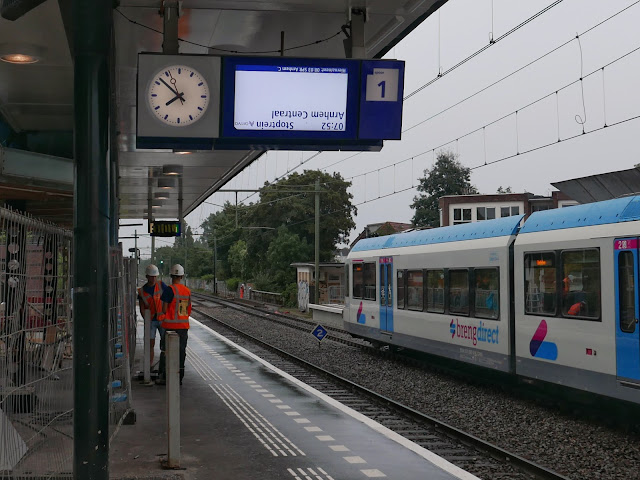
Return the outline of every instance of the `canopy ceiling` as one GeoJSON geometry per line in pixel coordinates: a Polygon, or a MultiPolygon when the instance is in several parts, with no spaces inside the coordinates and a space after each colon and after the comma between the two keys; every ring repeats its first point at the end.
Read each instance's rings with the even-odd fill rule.
{"type": "MultiPolygon", "coordinates": [[[[365,29],[366,58],[380,57],[447,0],[268,0],[184,0],[179,24],[180,53],[223,54],[220,49],[255,55],[266,50],[280,49],[280,32],[285,31],[285,48],[307,44],[311,45],[285,52],[286,56],[344,58],[343,34],[336,35],[347,22],[350,8],[365,8],[368,13],[365,29]],[[313,43],[333,36],[329,41],[313,43]]],[[[118,191],[121,218],[146,218],[149,194],[153,198],[163,165],[180,164],[184,165],[182,181],[185,216],[264,152],[258,151],[204,151],[181,156],[169,150],[139,150],[135,149],[136,69],[138,52],[162,52],[162,34],[151,30],[163,31],[163,20],[159,13],[161,0],[121,0],[114,14],[115,44],[115,100],[116,114],[112,143],[118,151],[119,170],[118,191]]],[[[26,44],[36,47],[41,53],[41,61],[31,65],[14,65],[0,61],[0,116],[16,134],[47,133],[46,146],[40,140],[38,152],[49,153],[47,146],[56,151],[65,150],[55,142],[70,142],[68,132],[73,128],[73,69],[70,38],[71,0],[48,0],[13,22],[0,17],[0,44],[26,44]]],[[[177,218],[179,190],[170,190],[170,199],[153,209],[155,218],[177,218]]],[[[0,198],[11,198],[11,193],[2,191],[2,182],[15,184],[15,178],[8,180],[0,177],[0,198]]],[[[38,180],[36,171],[30,181],[38,180]]],[[[65,223],[71,223],[70,213],[65,223]]]]}

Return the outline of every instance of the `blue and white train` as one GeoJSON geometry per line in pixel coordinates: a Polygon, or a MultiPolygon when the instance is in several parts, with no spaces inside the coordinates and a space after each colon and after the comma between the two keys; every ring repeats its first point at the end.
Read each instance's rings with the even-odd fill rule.
{"type": "Polygon", "coordinates": [[[533,213],[525,222],[522,215],[492,220],[360,240],[354,247],[347,258],[348,294],[344,315],[345,329],[353,335],[381,344],[403,347],[521,376],[574,388],[640,404],[640,287],[639,282],[640,196],[636,196],[533,213]]]}

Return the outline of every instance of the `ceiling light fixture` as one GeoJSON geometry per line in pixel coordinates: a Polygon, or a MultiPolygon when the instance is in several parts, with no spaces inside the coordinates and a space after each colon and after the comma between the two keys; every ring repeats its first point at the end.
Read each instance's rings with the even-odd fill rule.
{"type": "Polygon", "coordinates": [[[183,169],[182,165],[163,165],[163,174],[166,175],[180,175],[183,173],[183,169]]]}
{"type": "Polygon", "coordinates": [[[39,62],[43,56],[44,48],[33,45],[23,44],[10,44],[4,43],[0,45],[0,60],[8,63],[17,64],[33,64],[39,62]]]}
{"type": "Polygon", "coordinates": [[[170,196],[168,192],[157,192],[154,194],[154,198],[157,200],[166,200],[170,198],[170,196]]]}
{"type": "Polygon", "coordinates": [[[168,189],[175,188],[176,183],[174,178],[169,177],[167,178],[158,178],[158,188],[163,189],[168,189]]]}

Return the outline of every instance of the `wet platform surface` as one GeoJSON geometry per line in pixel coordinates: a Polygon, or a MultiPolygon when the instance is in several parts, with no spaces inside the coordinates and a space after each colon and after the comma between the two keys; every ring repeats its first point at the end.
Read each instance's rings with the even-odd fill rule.
{"type": "Polygon", "coordinates": [[[314,480],[386,478],[408,480],[440,480],[476,478],[424,449],[298,381],[226,339],[193,319],[189,335],[185,380],[181,390],[182,470],[168,472],[160,469],[160,458],[166,451],[165,386],[143,386],[134,380],[133,403],[138,420],[135,426],[122,426],[112,446],[110,471],[112,478],[159,478],[263,480],[267,479],[314,480]]]}

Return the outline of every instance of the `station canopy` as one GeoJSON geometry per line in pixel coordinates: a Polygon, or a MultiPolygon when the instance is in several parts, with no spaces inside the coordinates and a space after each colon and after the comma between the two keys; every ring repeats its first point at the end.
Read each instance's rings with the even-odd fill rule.
{"type": "Polygon", "coordinates": [[[552,183],[552,185],[573,199],[583,204],[608,200],[631,195],[636,195],[640,193],[640,167],[635,168],[583,177],[562,181],[552,183]]]}
{"type": "MultiPolygon", "coordinates": [[[[0,200],[23,200],[27,212],[60,224],[72,224],[73,178],[69,176],[73,145],[73,69],[71,15],[71,0],[0,0],[0,4],[16,3],[35,6],[15,20],[0,18],[0,55],[11,54],[16,45],[39,59],[37,63],[22,65],[0,62],[0,144],[31,152],[16,159],[16,152],[0,146],[0,163],[6,159],[14,167],[0,170],[0,200]]],[[[224,54],[223,50],[256,56],[267,50],[280,50],[282,30],[284,34],[285,56],[320,58],[346,58],[342,26],[348,23],[350,8],[366,9],[365,38],[366,58],[380,58],[447,0],[350,0],[183,0],[178,27],[181,54],[224,54]],[[295,50],[285,50],[299,45],[309,45],[295,50]]],[[[147,218],[149,196],[156,197],[158,180],[169,165],[182,165],[182,184],[185,216],[265,152],[260,150],[196,151],[186,154],[172,150],[136,150],[136,80],[138,52],[162,52],[163,19],[159,14],[161,0],[121,0],[113,15],[115,37],[114,106],[116,111],[111,134],[111,146],[118,150],[120,219],[147,218]]],[[[155,218],[178,218],[178,188],[172,188],[167,200],[153,200],[158,205],[152,211],[155,218]]]]}

